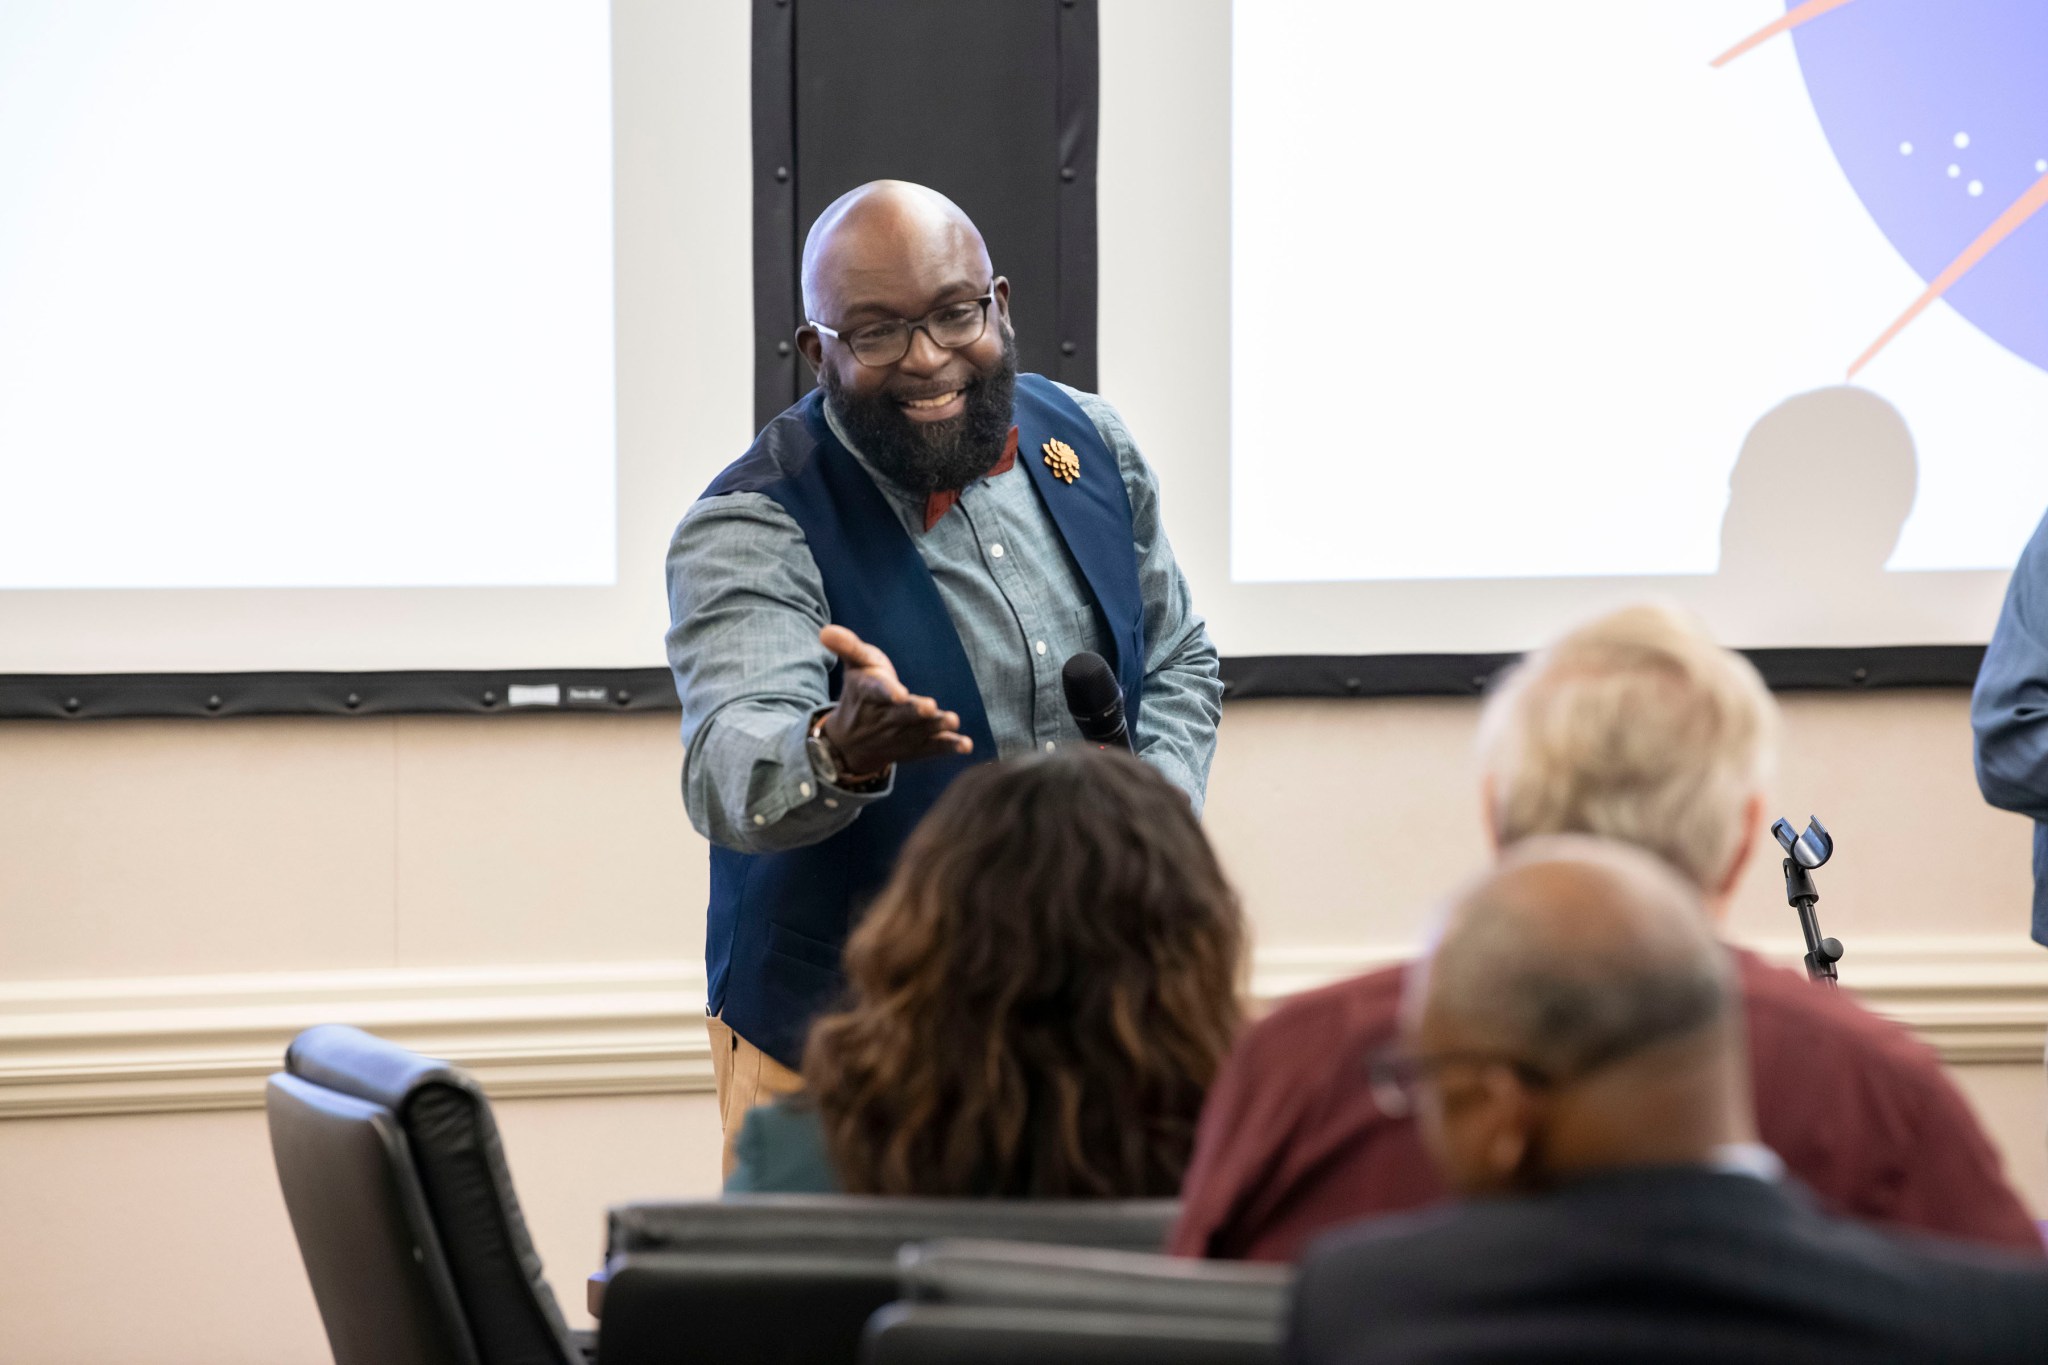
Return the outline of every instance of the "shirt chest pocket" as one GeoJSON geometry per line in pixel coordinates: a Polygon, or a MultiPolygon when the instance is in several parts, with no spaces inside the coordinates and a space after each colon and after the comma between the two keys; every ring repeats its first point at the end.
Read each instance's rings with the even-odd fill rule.
{"type": "Polygon", "coordinates": [[[1055,637],[1050,643],[1049,649],[1062,659],[1083,651],[1091,651],[1110,658],[1112,640],[1099,612],[1092,602],[1085,600],[1063,604],[1056,613],[1055,637]]]}

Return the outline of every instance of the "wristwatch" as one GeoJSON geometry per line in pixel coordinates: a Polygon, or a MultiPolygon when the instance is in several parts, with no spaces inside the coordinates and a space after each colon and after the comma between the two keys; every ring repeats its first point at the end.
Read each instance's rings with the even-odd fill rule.
{"type": "Polygon", "coordinates": [[[823,731],[824,724],[832,709],[828,708],[818,712],[811,721],[806,741],[807,754],[814,771],[821,781],[844,790],[859,791],[875,788],[885,780],[890,770],[886,767],[871,774],[856,774],[847,772],[838,751],[823,731]]]}

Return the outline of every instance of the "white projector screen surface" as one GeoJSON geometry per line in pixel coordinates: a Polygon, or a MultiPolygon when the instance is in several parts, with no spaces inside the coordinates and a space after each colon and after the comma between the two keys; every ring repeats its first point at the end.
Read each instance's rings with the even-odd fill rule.
{"type": "Polygon", "coordinates": [[[751,433],[747,8],[634,0],[8,0],[0,5],[0,674],[640,668],[659,665],[666,615],[661,560],[675,519],[751,433]]]}
{"type": "Polygon", "coordinates": [[[0,589],[588,585],[615,581],[610,24],[603,4],[209,0],[9,1],[0,10],[0,328],[0,589]]]}
{"type": "MultiPolygon", "coordinates": [[[[1741,644],[1912,643],[1986,638],[2000,582],[2048,501],[2048,361],[1995,336],[1950,295],[1902,327],[1849,383],[1846,371],[1928,287],[1843,166],[1877,140],[1934,212],[1986,227],[2048,173],[2048,121],[1969,117],[2024,67],[1955,72],[1953,100],[1883,101],[1898,71],[1821,69],[1783,33],[1716,67],[1710,59],[1787,12],[1779,3],[1481,0],[1435,5],[1263,0],[1233,9],[1230,581],[1245,653],[1320,650],[1518,647],[1577,611],[1650,590],[1694,602],[1741,644]],[[1816,595],[1797,608],[1723,581],[1764,563],[1831,582],[1781,581],[1779,596],[1816,595]],[[1290,620],[1286,584],[1317,585],[1318,621],[1290,620]],[[1359,617],[1329,628],[1338,584],[1358,584],[1359,617]],[[1875,592],[1823,592],[1884,568],[1875,592]]],[[[1889,0],[1859,0],[1812,21],[1799,40],[1883,46],[1889,0]]],[[[2019,229],[1981,268],[2016,266],[2037,310],[2048,293],[2046,213],[2019,229]]],[[[1965,6],[1892,6],[2012,31],[2023,48],[2048,31],[2024,3],[1976,0],[1965,6]]]]}

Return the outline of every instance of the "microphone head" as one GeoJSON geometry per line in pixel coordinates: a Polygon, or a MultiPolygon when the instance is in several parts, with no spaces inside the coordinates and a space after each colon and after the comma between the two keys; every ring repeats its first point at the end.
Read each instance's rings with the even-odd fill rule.
{"type": "Polygon", "coordinates": [[[1077,716],[1093,716],[1120,705],[1122,700],[1120,689],[1114,674],[1106,660],[1096,653],[1084,651],[1071,656],[1063,665],[1062,680],[1065,699],[1069,711],[1077,716]]]}

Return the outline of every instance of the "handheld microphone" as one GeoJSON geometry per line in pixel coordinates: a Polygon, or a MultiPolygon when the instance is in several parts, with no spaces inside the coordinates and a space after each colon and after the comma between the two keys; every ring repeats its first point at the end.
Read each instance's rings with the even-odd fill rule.
{"type": "Polygon", "coordinates": [[[1132,746],[1125,719],[1124,696],[1108,663],[1099,654],[1084,651],[1069,658],[1063,666],[1062,681],[1066,704],[1083,737],[1101,747],[1114,747],[1130,751],[1132,746]]]}

